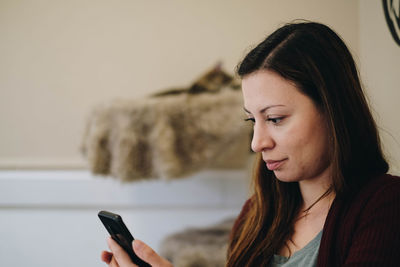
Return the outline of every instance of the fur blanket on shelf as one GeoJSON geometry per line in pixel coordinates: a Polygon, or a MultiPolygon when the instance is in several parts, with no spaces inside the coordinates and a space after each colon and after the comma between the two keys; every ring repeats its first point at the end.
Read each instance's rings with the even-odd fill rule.
{"type": "Polygon", "coordinates": [[[177,233],[171,235],[165,238],[162,242],[160,250],[161,255],[170,261],[176,267],[224,267],[226,263],[229,236],[235,219],[231,218],[209,227],[201,228],[193,228],[177,233]]]}
{"type": "Polygon", "coordinates": [[[232,86],[232,80],[219,80],[219,88],[214,81],[212,91],[202,90],[199,82],[193,86],[193,93],[176,91],[164,92],[160,94],[142,99],[121,101],[113,101],[95,108],[89,118],[83,140],[82,149],[88,160],[91,171],[95,174],[111,175],[125,181],[154,178],[176,178],[186,176],[200,170],[208,168],[244,168],[250,155],[251,126],[243,123],[244,116],[241,92],[232,86]]]}

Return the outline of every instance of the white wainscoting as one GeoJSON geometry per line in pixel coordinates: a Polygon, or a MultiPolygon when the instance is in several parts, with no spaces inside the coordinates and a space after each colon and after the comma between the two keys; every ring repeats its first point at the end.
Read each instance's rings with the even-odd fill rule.
{"type": "Polygon", "coordinates": [[[97,217],[98,210],[108,210],[121,214],[126,224],[136,238],[141,239],[157,250],[162,239],[169,234],[191,227],[206,227],[227,218],[237,216],[243,203],[248,196],[248,173],[244,171],[205,171],[184,179],[167,181],[147,181],[132,183],[122,183],[108,177],[95,177],[85,171],[0,171],[0,250],[1,266],[50,266],[59,267],[82,266],[88,267],[105,266],[99,259],[100,251],[107,249],[105,240],[108,235],[97,217]]]}

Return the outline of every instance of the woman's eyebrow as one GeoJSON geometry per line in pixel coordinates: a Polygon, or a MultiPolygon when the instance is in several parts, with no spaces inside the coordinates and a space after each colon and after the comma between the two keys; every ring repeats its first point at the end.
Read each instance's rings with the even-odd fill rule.
{"type": "MultiPolygon", "coordinates": [[[[265,107],[259,111],[259,113],[263,113],[269,109],[275,107],[282,107],[285,105],[269,105],[265,107]]],[[[251,112],[244,107],[243,108],[246,113],[252,114],[251,113],[251,112]]]]}

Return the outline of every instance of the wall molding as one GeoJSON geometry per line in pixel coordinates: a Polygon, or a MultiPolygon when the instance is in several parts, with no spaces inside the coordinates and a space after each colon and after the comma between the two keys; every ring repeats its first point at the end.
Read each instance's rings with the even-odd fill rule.
{"type": "Polygon", "coordinates": [[[70,159],[46,158],[0,158],[0,170],[84,170],[88,168],[87,162],[83,159],[75,158],[70,159]]]}
{"type": "Polygon", "coordinates": [[[139,210],[178,209],[198,208],[203,209],[221,209],[241,207],[248,196],[248,176],[246,171],[205,171],[183,179],[167,180],[147,180],[128,183],[124,183],[108,176],[94,176],[87,171],[65,171],[0,171],[0,209],[44,209],[48,210],[55,209],[114,209],[118,208],[139,210]]]}

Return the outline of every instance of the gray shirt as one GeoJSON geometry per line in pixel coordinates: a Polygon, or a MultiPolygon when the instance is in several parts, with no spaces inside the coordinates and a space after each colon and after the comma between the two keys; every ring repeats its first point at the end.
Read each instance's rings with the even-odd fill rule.
{"type": "Polygon", "coordinates": [[[274,255],[269,266],[274,267],[313,267],[317,265],[317,261],[319,248],[322,235],[322,231],[317,234],[317,235],[314,239],[310,241],[307,245],[300,250],[295,252],[291,257],[287,257],[279,255],[274,255]]]}

